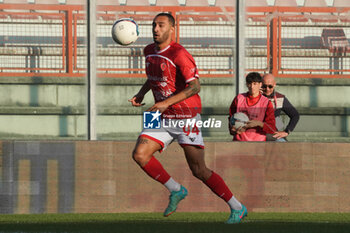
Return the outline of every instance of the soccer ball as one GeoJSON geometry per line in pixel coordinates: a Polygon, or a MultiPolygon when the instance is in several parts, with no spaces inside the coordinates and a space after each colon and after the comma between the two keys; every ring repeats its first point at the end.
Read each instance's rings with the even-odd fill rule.
{"type": "Polygon", "coordinates": [[[111,33],[114,41],[119,44],[125,46],[129,45],[133,43],[138,39],[139,33],[138,26],[136,22],[133,19],[129,18],[123,18],[114,22],[111,33]]]}
{"type": "Polygon", "coordinates": [[[237,128],[244,127],[249,120],[249,118],[245,113],[241,112],[239,112],[235,113],[235,114],[231,116],[230,121],[231,126],[235,126],[235,128],[237,128]]]}

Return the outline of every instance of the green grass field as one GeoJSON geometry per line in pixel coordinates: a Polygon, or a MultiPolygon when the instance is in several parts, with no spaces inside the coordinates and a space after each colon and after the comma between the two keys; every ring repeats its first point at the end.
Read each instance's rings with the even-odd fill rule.
{"type": "Polygon", "coordinates": [[[170,217],[164,218],[161,213],[141,213],[95,214],[43,214],[21,215],[0,215],[0,232],[17,232],[15,233],[28,232],[48,233],[55,232],[102,232],[154,233],[158,232],[175,233],[185,232],[194,233],[200,232],[207,233],[216,233],[229,232],[246,233],[266,232],[301,233],[305,232],[320,233],[350,232],[350,214],[337,213],[250,213],[241,224],[235,225],[228,225],[223,223],[228,216],[228,213],[179,213],[174,214],[170,217]]]}

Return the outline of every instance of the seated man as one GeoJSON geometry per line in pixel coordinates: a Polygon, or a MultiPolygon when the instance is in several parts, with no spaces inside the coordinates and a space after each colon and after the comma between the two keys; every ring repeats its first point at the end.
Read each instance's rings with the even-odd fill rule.
{"type": "Polygon", "coordinates": [[[232,140],[243,141],[266,141],[266,134],[274,134],[276,130],[275,126],[275,122],[274,111],[272,104],[267,97],[263,96],[260,91],[262,86],[262,78],[260,74],[256,72],[250,72],[246,77],[246,84],[248,88],[248,92],[237,95],[234,99],[230,107],[229,112],[229,118],[237,112],[243,112],[248,116],[249,120],[245,126],[237,129],[233,126],[229,120],[229,128],[230,134],[234,136],[232,140]]]}
{"type": "Polygon", "coordinates": [[[299,120],[299,113],[295,108],[284,95],[276,91],[275,92],[276,82],[274,76],[271,74],[265,74],[263,77],[263,86],[262,84],[263,95],[267,97],[272,102],[275,112],[275,118],[277,131],[273,137],[277,139],[277,141],[286,141],[286,138],[294,129],[299,120]],[[280,115],[282,111],[287,114],[290,119],[288,124],[285,129],[280,115]]]}

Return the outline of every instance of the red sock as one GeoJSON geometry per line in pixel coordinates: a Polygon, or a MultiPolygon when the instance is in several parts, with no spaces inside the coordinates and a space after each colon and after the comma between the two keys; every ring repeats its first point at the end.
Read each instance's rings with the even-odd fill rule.
{"type": "Polygon", "coordinates": [[[223,199],[227,202],[231,199],[233,195],[232,193],[227,186],[224,181],[219,175],[214,172],[212,172],[212,174],[208,180],[204,182],[216,195],[223,199]]]}
{"type": "Polygon", "coordinates": [[[142,168],[148,175],[157,181],[163,184],[165,184],[170,178],[170,176],[166,171],[158,160],[153,156],[152,157],[148,163],[142,168]]]}

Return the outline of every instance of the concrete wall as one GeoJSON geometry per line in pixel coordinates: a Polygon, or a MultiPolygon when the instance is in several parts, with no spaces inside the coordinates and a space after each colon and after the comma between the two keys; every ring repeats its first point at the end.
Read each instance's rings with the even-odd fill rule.
{"type": "MultiPolygon", "coordinates": [[[[168,203],[168,192],[163,186],[149,178],[131,159],[131,153],[135,142],[127,141],[123,142],[107,141],[27,142],[8,141],[0,143],[0,213],[79,213],[102,212],[106,213],[123,212],[162,212],[168,203]]],[[[246,205],[249,211],[256,212],[350,212],[350,206],[350,144],[346,143],[255,143],[211,142],[206,144],[206,161],[208,166],[222,176],[236,197],[246,205]]],[[[173,177],[189,189],[189,196],[179,205],[178,212],[207,212],[228,211],[227,205],[212,193],[206,186],[191,175],[180,147],[174,142],[164,153],[155,155],[173,177]]]]}
{"type": "MultiPolygon", "coordinates": [[[[49,139],[56,138],[81,139],[86,136],[86,119],[85,115],[86,95],[85,79],[81,78],[56,78],[52,77],[42,78],[9,77],[0,79],[0,119],[2,123],[0,127],[0,137],[7,139],[49,139]]],[[[295,141],[314,140],[323,140],[327,137],[336,140],[350,140],[348,136],[350,131],[349,116],[350,96],[350,79],[279,79],[277,90],[285,94],[288,98],[301,113],[301,119],[290,139],[295,141]]],[[[99,139],[125,140],[135,139],[142,128],[142,112],[153,104],[153,98],[150,92],[143,101],[147,104],[142,108],[133,108],[128,101],[139,89],[146,79],[121,79],[98,79],[99,85],[97,89],[97,106],[99,114],[97,118],[97,131],[99,139]]],[[[223,127],[220,135],[205,131],[204,136],[217,140],[230,140],[231,136],[227,133],[226,121],[229,107],[235,95],[234,79],[202,78],[201,83],[202,88],[200,93],[203,105],[203,117],[213,117],[223,121],[223,127]]],[[[287,117],[285,123],[289,122],[287,117]]]]}
{"type": "MultiPolygon", "coordinates": [[[[55,77],[41,78],[10,77],[0,79],[0,106],[20,106],[63,107],[68,106],[73,107],[84,106],[86,102],[86,87],[84,78],[53,78],[55,77]]],[[[278,85],[277,90],[285,94],[296,107],[348,107],[350,103],[350,79],[296,79],[286,78],[284,79],[278,79],[278,85]]],[[[97,102],[98,106],[108,106],[129,107],[130,105],[127,100],[137,92],[145,81],[145,78],[117,78],[113,79],[109,78],[104,79],[100,78],[97,90],[97,102]]],[[[202,88],[200,93],[202,100],[203,107],[223,107],[227,109],[235,95],[234,78],[201,78],[201,82],[202,88]]],[[[150,105],[153,101],[153,97],[150,93],[144,101],[150,105]]]]}

